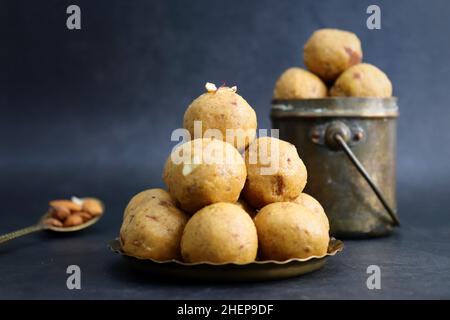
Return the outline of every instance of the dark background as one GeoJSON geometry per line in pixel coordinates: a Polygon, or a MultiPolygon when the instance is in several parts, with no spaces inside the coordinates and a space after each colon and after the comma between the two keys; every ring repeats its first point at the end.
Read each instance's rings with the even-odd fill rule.
{"type": "Polygon", "coordinates": [[[106,216],[99,224],[77,236],[34,235],[0,246],[0,298],[338,298],[386,298],[449,297],[450,237],[450,165],[450,106],[448,102],[450,63],[450,1],[419,1],[176,1],[49,1],[0,0],[0,201],[0,233],[31,224],[45,211],[49,199],[76,195],[101,197],[107,204],[106,216]],[[344,254],[330,260],[324,270],[306,277],[267,284],[180,286],[143,280],[130,274],[122,265],[120,259],[107,251],[106,242],[117,235],[123,209],[130,197],[143,189],[163,186],[160,176],[164,162],[174,144],[169,140],[172,130],[181,126],[183,113],[190,101],[202,93],[206,81],[238,86],[238,92],[256,109],[260,128],[270,128],[269,111],[273,84],[283,70],[291,66],[302,66],[302,47],[311,33],[321,27],[334,27],[354,31],[362,41],[365,61],[376,65],[387,73],[392,81],[401,111],[398,130],[398,203],[403,226],[392,238],[348,242],[344,254]],[[84,272],[84,290],[74,292],[65,289],[65,269],[68,264],[79,264],[84,272]],[[370,263],[383,266],[383,289],[376,292],[367,290],[365,269],[370,263]],[[69,4],[80,5],[82,13],[82,30],[72,32],[66,28],[66,9],[69,4]],[[382,30],[367,30],[366,7],[378,3],[382,12],[382,30]]]}

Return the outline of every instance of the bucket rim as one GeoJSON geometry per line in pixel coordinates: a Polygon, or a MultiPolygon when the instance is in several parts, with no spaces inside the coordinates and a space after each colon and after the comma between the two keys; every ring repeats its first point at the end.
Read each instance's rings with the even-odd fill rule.
{"type": "Polygon", "coordinates": [[[395,118],[399,116],[399,109],[397,104],[398,98],[396,97],[381,98],[369,97],[325,97],[327,98],[305,99],[278,99],[272,100],[271,118],[296,117],[352,117],[375,118],[395,118]]]}

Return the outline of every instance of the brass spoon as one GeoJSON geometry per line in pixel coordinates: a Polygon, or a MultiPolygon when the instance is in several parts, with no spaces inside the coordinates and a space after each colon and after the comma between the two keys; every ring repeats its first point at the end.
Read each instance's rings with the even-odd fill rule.
{"type": "MultiPolygon", "coordinates": [[[[51,217],[51,212],[49,211],[42,216],[37,224],[5,234],[0,236],[0,244],[19,237],[32,233],[39,231],[45,230],[49,230],[57,232],[73,232],[81,230],[89,227],[96,223],[103,215],[103,213],[100,215],[92,218],[84,223],[75,226],[67,227],[57,227],[50,225],[44,223],[45,220],[51,217]]],[[[96,199],[101,204],[104,211],[104,205],[100,200],[96,199]]]]}

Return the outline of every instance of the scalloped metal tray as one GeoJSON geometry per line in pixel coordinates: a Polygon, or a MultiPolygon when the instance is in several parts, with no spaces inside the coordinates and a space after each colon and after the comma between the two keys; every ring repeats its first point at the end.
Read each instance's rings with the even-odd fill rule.
{"type": "Polygon", "coordinates": [[[117,238],[109,242],[110,249],[124,257],[127,264],[131,267],[142,272],[148,273],[152,275],[163,276],[171,278],[175,277],[184,279],[208,281],[262,281],[287,278],[302,275],[320,269],[325,263],[329,256],[333,256],[344,249],[344,243],[331,237],[327,254],[320,256],[314,256],[304,259],[291,259],[284,261],[276,261],[272,260],[262,261],[257,261],[246,264],[224,263],[212,263],[208,262],[194,263],[187,263],[176,260],[162,261],[158,261],[150,259],[143,259],[127,255],[122,250],[120,242],[117,238]]]}

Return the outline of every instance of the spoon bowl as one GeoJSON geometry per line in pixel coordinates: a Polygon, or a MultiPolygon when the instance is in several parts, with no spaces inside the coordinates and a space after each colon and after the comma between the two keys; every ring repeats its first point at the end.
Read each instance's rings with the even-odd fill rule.
{"type": "Polygon", "coordinates": [[[46,219],[52,218],[52,213],[49,209],[39,220],[37,224],[18,230],[2,235],[0,235],[0,244],[19,237],[35,232],[44,230],[48,230],[56,232],[65,232],[63,233],[71,232],[75,232],[80,230],[85,229],[97,223],[104,214],[104,206],[103,202],[98,199],[94,198],[88,198],[98,201],[103,209],[101,214],[97,216],[93,217],[87,221],[78,225],[67,227],[58,227],[45,223],[46,219]]]}
{"type": "MultiPolygon", "coordinates": [[[[73,232],[81,230],[89,227],[98,222],[103,215],[103,213],[95,217],[94,217],[83,223],[75,226],[67,227],[58,227],[50,225],[44,223],[45,220],[52,217],[52,213],[49,211],[43,215],[40,219],[38,224],[41,225],[45,226],[45,229],[57,232],[73,232]]],[[[98,201],[101,205],[104,213],[104,211],[105,206],[102,201],[96,198],[89,198],[98,201]]]]}

